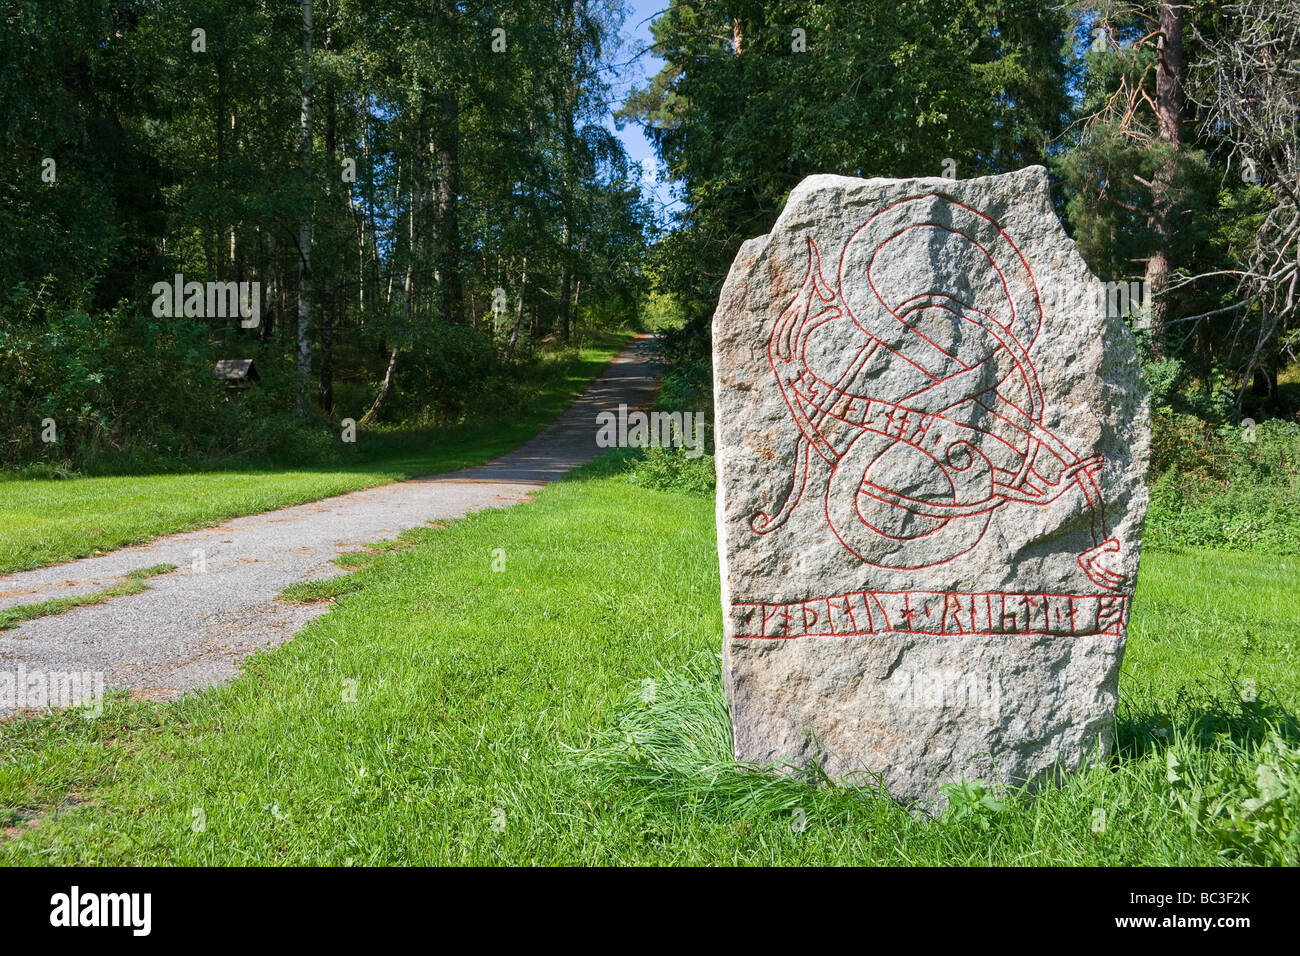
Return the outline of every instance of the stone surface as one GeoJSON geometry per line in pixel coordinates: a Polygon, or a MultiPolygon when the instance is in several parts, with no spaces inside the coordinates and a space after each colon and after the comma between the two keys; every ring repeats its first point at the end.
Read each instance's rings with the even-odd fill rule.
{"type": "Polygon", "coordinates": [[[1011,174],[965,181],[809,177],[794,190],[770,234],[744,243],[724,285],[713,327],[725,680],[732,711],[737,759],[821,765],[833,779],[881,779],[896,799],[927,811],[942,806],[941,784],[963,778],[1033,786],[1106,752],[1111,745],[1117,681],[1147,502],[1144,480],[1150,443],[1148,402],[1132,338],[1051,210],[1045,170],[1037,166],[1011,174]]]}

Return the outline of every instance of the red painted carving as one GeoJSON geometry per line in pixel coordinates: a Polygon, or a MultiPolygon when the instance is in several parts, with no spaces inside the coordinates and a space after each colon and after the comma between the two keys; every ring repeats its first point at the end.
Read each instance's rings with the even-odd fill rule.
{"type": "Polygon", "coordinates": [[[893,633],[926,634],[940,636],[1004,635],[1009,636],[1052,636],[1121,635],[1127,624],[1130,598],[1126,595],[978,593],[957,593],[937,591],[864,591],[784,604],[745,602],[731,606],[736,637],[754,639],[791,639],[803,637],[846,637],[893,633]]]}
{"type": "Polygon", "coordinates": [[[798,431],[790,489],[779,509],[754,515],[750,527],[761,536],[782,526],[809,490],[811,450],[831,468],[823,496],[825,520],[841,545],[866,564],[887,568],[919,568],[943,565],[979,546],[997,509],[1009,506],[1043,507],[1076,489],[1090,514],[1093,543],[1077,560],[1093,584],[1118,593],[1125,582],[1102,562],[1120,551],[1120,542],[1107,536],[1099,478],[1104,462],[1100,455],[1080,456],[1043,424],[1044,394],[1030,354],[1042,326],[1042,303],[1034,273],[1014,242],[990,216],[942,195],[932,193],[903,200],[875,214],[849,238],[842,250],[834,289],[824,280],[818,244],[809,238],[807,271],[798,294],[774,324],[769,343],[769,362],[798,431]],[[932,288],[908,288],[898,268],[872,270],[877,261],[921,242],[939,246],[951,273],[909,280],[932,288]]]}

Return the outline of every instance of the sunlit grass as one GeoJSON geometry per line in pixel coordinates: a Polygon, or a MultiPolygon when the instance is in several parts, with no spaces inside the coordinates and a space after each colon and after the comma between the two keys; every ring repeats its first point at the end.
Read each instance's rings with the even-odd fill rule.
{"type": "Polygon", "coordinates": [[[1294,562],[1211,554],[1146,554],[1121,685],[1120,747],[1110,766],[1071,777],[1062,788],[922,823],[880,795],[771,777],[734,764],[715,662],[721,627],[712,499],[643,488],[598,466],[540,493],[532,505],[482,513],[408,536],[414,547],[368,558],[330,609],[287,645],[256,657],[235,682],[165,705],[113,698],[98,721],[71,714],[7,724],[0,731],[0,809],[14,829],[0,844],[0,860],[17,863],[601,863],[1096,864],[1200,864],[1295,861],[1295,823],[1277,807],[1300,805],[1295,788],[1251,811],[1269,787],[1296,787],[1294,705],[1300,687],[1293,654],[1300,611],[1300,576],[1294,562]]]}
{"type": "Polygon", "coordinates": [[[535,399],[495,420],[449,429],[360,431],[353,465],[320,467],[255,467],[195,473],[0,480],[0,573],[34,568],[106,551],[241,516],[298,504],[402,479],[460,469],[493,459],[528,439],[559,415],[627,342],[628,334],[604,335],[569,359],[543,365],[535,399]]]}

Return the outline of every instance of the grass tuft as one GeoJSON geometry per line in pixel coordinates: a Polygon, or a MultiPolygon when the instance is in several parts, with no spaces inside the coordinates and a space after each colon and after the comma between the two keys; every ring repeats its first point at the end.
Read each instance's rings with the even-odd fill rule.
{"type": "Polygon", "coordinates": [[[135,570],[127,573],[125,577],[136,580],[143,580],[173,571],[178,567],[174,564],[163,563],[140,569],[135,570]]]}
{"type": "Polygon", "coordinates": [[[146,579],[175,570],[176,564],[160,564],[127,573],[122,581],[106,589],[86,595],[65,597],[27,605],[22,605],[0,610],[0,630],[11,629],[29,620],[63,613],[78,607],[100,604],[112,599],[137,594],[149,588],[146,579]]]}
{"type": "MultiPolygon", "coordinates": [[[[672,812],[684,807],[717,819],[736,820],[789,818],[815,804],[823,817],[881,802],[882,792],[872,787],[838,787],[815,767],[766,767],[734,760],[730,715],[722,691],[720,660],[716,653],[708,652],[695,655],[678,670],[656,679],[646,678],[628,692],[607,729],[586,749],[573,751],[571,765],[586,775],[595,791],[632,806],[672,812]]],[[[887,814],[894,807],[879,805],[887,814]]]]}
{"type": "Polygon", "coordinates": [[[360,589],[362,583],[353,575],[342,575],[323,580],[313,580],[297,582],[286,587],[278,594],[278,599],[293,604],[311,604],[332,601],[346,594],[352,593],[360,589]]]}

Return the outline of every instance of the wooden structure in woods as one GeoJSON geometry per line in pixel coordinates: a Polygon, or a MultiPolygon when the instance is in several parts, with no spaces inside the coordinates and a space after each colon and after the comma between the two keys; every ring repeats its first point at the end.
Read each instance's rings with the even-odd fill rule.
{"type": "Polygon", "coordinates": [[[252,359],[227,359],[218,361],[214,369],[214,377],[225,384],[227,395],[232,404],[238,404],[243,392],[249,388],[251,383],[260,382],[260,376],[255,367],[252,359]]]}

